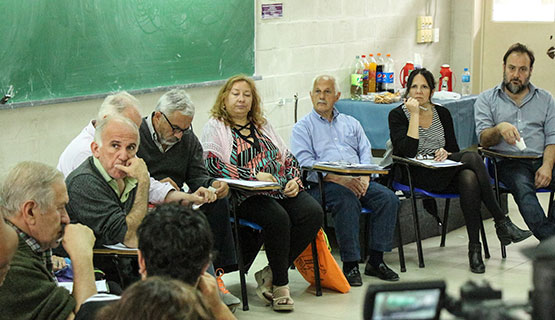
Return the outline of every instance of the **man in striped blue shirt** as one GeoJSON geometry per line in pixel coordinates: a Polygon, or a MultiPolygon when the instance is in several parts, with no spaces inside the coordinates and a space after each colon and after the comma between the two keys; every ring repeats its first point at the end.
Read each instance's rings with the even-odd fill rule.
{"type": "MultiPolygon", "coordinates": [[[[378,277],[384,280],[395,281],[399,279],[398,275],[386,265],[383,259],[383,252],[391,251],[393,237],[399,201],[396,195],[386,187],[370,180],[370,176],[343,176],[329,173],[324,176],[324,189],[327,207],[332,213],[337,238],[343,263],[343,271],[351,286],[362,286],[362,280],[358,267],[360,258],[359,231],[359,220],[362,207],[371,208],[369,230],[364,230],[370,235],[368,246],[370,250],[369,258],[364,274],[378,277]]],[[[372,164],[372,159],[370,143],[358,121],[350,116],[339,113],[334,106],[341,94],[334,77],[326,75],[322,75],[315,78],[311,95],[314,109],[294,126],[291,139],[291,148],[301,166],[311,166],[320,161],[337,161],[361,164],[372,164]]],[[[320,201],[318,186],[314,177],[309,177],[308,192],[315,198],[320,201]]]]}

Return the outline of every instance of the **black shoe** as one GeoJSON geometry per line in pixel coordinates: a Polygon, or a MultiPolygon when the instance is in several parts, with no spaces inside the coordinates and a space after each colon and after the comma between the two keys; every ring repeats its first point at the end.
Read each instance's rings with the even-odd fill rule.
{"type": "Polygon", "coordinates": [[[347,272],[343,272],[346,278],[350,285],[351,286],[355,287],[360,286],[362,286],[362,281],[361,274],[360,274],[358,266],[356,266],[347,272]]]}
{"type": "Polygon", "coordinates": [[[378,268],[373,267],[370,263],[367,263],[365,269],[365,275],[378,277],[379,278],[383,280],[390,281],[398,281],[399,277],[397,273],[396,273],[391,269],[384,263],[380,263],[378,267],[378,268]]]}
{"type": "Polygon", "coordinates": [[[469,252],[468,252],[470,268],[473,273],[484,273],[485,271],[485,266],[482,259],[481,252],[481,243],[477,242],[479,243],[469,243],[469,252]]]}
{"type": "Polygon", "coordinates": [[[507,216],[503,221],[495,224],[497,236],[502,244],[506,246],[510,244],[511,242],[516,243],[526,239],[531,236],[532,236],[532,232],[528,230],[523,230],[514,225],[507,216]]]}

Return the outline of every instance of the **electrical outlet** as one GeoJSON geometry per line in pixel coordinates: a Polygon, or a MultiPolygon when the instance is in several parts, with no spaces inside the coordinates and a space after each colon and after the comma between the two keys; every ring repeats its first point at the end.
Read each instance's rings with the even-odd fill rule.
{"type": "Polygon", "coordinates": [[[419,43],[427,43],[432,42],[432,30],[418,30],[417,33],[416,38],[416,42],[419,43]]]}
{"type": "Polygon", "coordinates": [[[421,30],[432,29],[433,25],[433,18],[430,16],[418,16],[417,19],[417,30],[421,30]]]}

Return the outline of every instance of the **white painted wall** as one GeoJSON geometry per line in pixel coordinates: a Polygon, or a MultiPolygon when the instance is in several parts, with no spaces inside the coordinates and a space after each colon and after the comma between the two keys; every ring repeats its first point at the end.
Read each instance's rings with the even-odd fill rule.
{"type": "MultiPolygon", "coordinates": [[[[413,53],[420,53],[424,59],[423,64],[437,75],[441,64],[451,63],[452,21],[455,12],[451,12],[452,3],[457,0],[286,0],[278,1],[256,0],[256,73],[264,78],[257,82],[262,98],[266,115],[287,142],[293,123],[293,102],[282,106],[276,105],[280,98],[292,98],[295,93],[299,93],[299,118],[309,112],[312,106],[308,95],[313,77],[324,72],[337,77],[345,98],[349,95],[348,78],[350,66],[355,55],[381,52],[382,54],[391,53],[395,61],[395,69],[400,70],[406,60],[413,60],[413,53]],[[440,28],[440,42],[422,45],[415,42],[416,17],[427,13],[435,16],[435,26],[440,28]],[[260,4],[282,2],[284,7],[284,18],[261,21],[260,16],[260,4]]],[[[21,160],[37,160],[53,165],[57,164],[58,157],[68,143],[95,115],[102,100],[90,100],[82,102],[41,106],[0,111],[0,168],[4,171],[21,160]]],[[[214,87],[188,90],[197,106],[197,114],[193,123],[196,133],[200,132],[219,88],[214,87]]],[[[162,92],[137,96],[142,104],[142,111],[144,115],[151,111],[162,92]]]]}

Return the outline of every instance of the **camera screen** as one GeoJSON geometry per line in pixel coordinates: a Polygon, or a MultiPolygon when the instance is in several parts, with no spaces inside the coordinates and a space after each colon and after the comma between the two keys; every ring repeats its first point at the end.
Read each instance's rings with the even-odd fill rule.
{"type": "Polygon", "coordinates": [[[403,291],[393,291],[377,292],[375,296],[372,317],[373,320],[417,319],[435,319],[441,295],[441,289],[434,289],[409,290],[403,291]]]}

